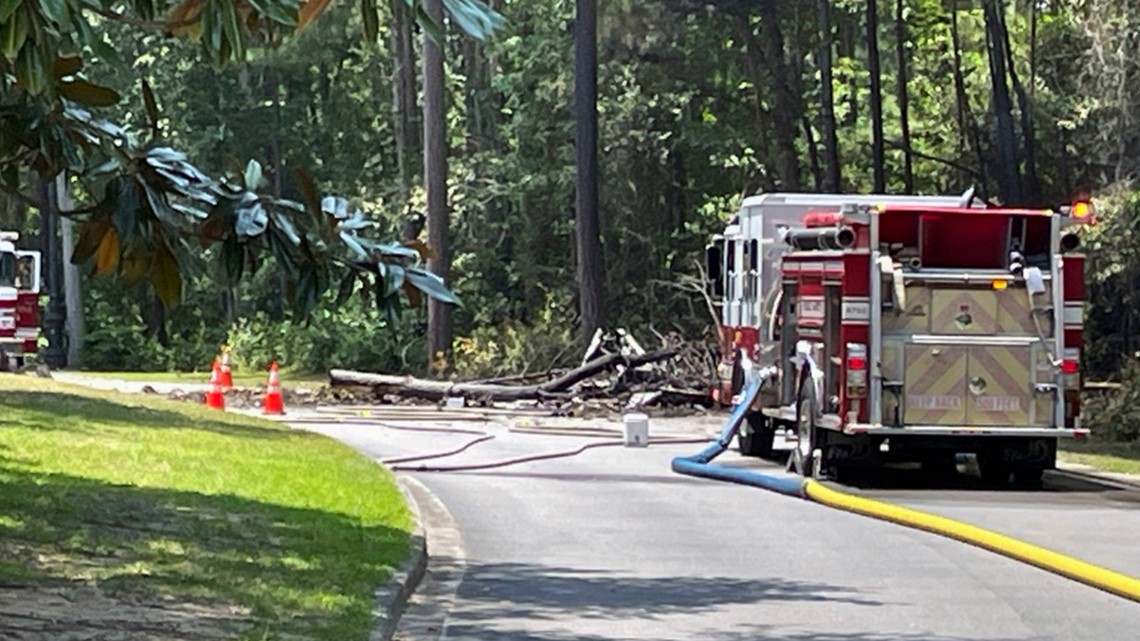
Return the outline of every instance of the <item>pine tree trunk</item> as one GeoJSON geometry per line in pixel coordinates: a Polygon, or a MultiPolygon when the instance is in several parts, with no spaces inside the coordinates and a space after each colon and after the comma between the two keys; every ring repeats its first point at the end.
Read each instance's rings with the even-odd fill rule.
{"type": "Polygon", "coordinates": [[[886,189],[882,102],[878,25],[878,15],[877,0],[868,0],[866,8],[866,38],[868,54],[868,68],[870,76],[872,127],[872,145],[873,193],[885,193],[886,189]]]}
{"type": "Polygon", "coordinates": [[[575,212],[576,220],[577,260],[581,338],[587,342],[604,322],[603,295],[603,253],[600,240],[600,230],[597,146],[597,107],[596,0],[576,0],[575,35],[575,89],[577,178],[575,212]]]}
{"type": "Polygon", "coordinates": [[[915,189],[914,180],[912,147],[909,123],[908,65],[906,49],[908,37],[905,19],[905,0],[896,0],[895,22],[896,36],[896,48],[898,72],[897,89],[897,97],[900,114],[900,122],[903,159],[904,194],[913,194],[915,189]]]}
{"type": "MultiPolygon", "coordinates": [[[[424,92],[423,97],[424,141],[424,173],[427,207],[428,244],[434,253],[428,261],[428,269],[448,283],[450,274],[449,215],[447,196],[448,151],[446,140],[446,114],[444,83],[444,69],[441,49],[426,33],[423,37],[423,66],[424,92]]],[[[428,372],[442,370],[450,355],[452,336],[450,304],[428,298],[428,372]]],[[[443,24],[441,0],[424,0],[423,6],[428,15],[439,24],[443,24]]]]}
{"type": "Polygon", "coordinates": [[[831,6],[829,0],[818,0],[817,7],[821,40],[818,65],[821,73],[821,113],[824,156],[824,170],[823,191],[829,193],[839,193],[841,189],[841,171],[838,147],[837,128],[834,106],[832,63],[832,46],[833,36],[830,21],[831,6]]]}

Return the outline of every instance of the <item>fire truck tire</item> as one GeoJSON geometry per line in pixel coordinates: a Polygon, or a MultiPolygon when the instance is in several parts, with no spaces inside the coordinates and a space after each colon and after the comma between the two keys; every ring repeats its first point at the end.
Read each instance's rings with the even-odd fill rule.
{"type": "Polygon", "coordinates": [[[979,474],[984,482],[1002,486],[1010,484],[1013,467],[1002,460],[1003,449],[995,448],[990,451],[979,451],[976,456],[979,474]]]}
{"type": "Polygon", "coordinates": [[[819,433],[815,424],[816,404],[814,389],[809,383],[801,386],[797,408],[796,428],[797,442],[790,456],[791,470],[805,478],[815,477],[814,453],[819,440],[819,433]]]}
{"type": "Polygon", "coordinates": [[[740,362],[740,351],[736,350],[732,369],[731,380],[731,393],[733,397],[740,394],[744,390],[745,376],[743,368],[740,362]]]}
{"type": "Polygon", "coordinates": [[[737,436],[739,453],[745,456],[758,457],[764,458],[772,456],[773,450],[773,444],[775,431],[771,421],[760,412],[755,412],[746,417],[748,424],[747,429],[741,429],[737,436]]]}

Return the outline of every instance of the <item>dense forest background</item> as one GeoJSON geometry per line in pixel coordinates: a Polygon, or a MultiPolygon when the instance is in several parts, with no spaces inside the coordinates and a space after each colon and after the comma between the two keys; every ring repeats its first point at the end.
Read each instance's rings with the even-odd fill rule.
{"type": "MultiPolygon", "coordinates": [[[[1097,198],[1100,225],[1085,238],[1090,260],[1085,376],[1099,380],[1131,380],[1140,331],[1140,256],[1132,234],[1140,224],[1140,199],[1131,182],[1140,168],[1140,56],[1135,55],[1140,3],[1134,0],[789,0],[656,0],[647,4],[619,0],[598,6],[598,94],[601,234],[605,323],[629,328],[645,342],[672,331],[696,341],[709,337],[713,326],[703,297],[688,285],[698,274],[704,246],[746,195],[768,190],[957,194],[972,186],[992,200],[1025,205],[1059,205],[1090,194],[1097,198]]],[[[541,370],[580,355],[576,296],[573,0],[497,1],[506,26],[483,42],[452,33],[444,51],[452,286],[465,303],[454,311],[451,373],[464,377],[541,370]]],[[[398,234],[405,216],[424,212],[420,32],[399,0],[381,10],[379,43],[370,42],[354,5],[336,5],[297,38],[274,50],[251,50],[248,61],[218,68],[203,63],[196,45],[110,21],[93,26],[111,47],[91,76],[127,97],[108,114],[122,124],[147,127],[139,77],[146,78],[158,99],[163,135],[209,174],[259,158],[275,195],[298,198],[295,167],[304,167],[398,234]]],[[[406,309],[397,327],[365,301],[334,305],[335,290],[306,322],[281,303],[281,272],[270,258],[238,287],[223,287],[210,262],[186,287],[184,305],[165,313],[152,290],[83,274],[86,332],[83,366],[101,369],[207,368],[222,343],[233,344],[236,364],[260,367],[271,357],[299,370],[345,367],[391,372],[420,372],[426,363],[423,309],[406,309]]],[[[7,203],[0,228],[20,227],[35,244],[36,213],[7,203]]]]}

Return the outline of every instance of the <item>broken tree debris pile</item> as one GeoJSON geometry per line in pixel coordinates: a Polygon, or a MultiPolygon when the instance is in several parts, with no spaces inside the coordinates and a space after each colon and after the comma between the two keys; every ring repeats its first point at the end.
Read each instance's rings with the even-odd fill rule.
{"type": "Polygon", "coordinates": [[[614,410],[636,407],[710,407],[714,404],[709,392],[714,382],[715,370],[709,367],[709,360],[697,349],[687,345],[676,336],[662,337],[661,349],[649,352],[625,330],[619,329],[613,334],[597,331],[579,366],[570,369],[549,371],[541,375],[521,374],[513,377],[473,381],[446,381],[337,369],[329,371],[332,389],[370,390],[375,401],[396,402],[414,399],[424,401],[443,402],[453,398],[463,399],[464,403],[481,405],[527,401],[566,410],[584,403],[600,403],[614,410]]]}

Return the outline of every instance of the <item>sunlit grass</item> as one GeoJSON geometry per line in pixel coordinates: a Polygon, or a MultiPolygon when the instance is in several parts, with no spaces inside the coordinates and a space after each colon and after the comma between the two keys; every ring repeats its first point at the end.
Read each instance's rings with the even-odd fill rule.
{"type": "Polygon", "coordinates": [[[1080,443],[1072,442],[1063,444],[1062,459],[1077,463],[1091,466],[1103,471],[1117,473],[1136,474],[1140,475],[1140,444],[1134,443],[1109,443],[1094,441],[1080,443]]]}
{"type": "Polygon", "coordinates": [[[81,579],[110,592],[235,605],[258,636],[280,634],[321,639],[366,639],[370,623],[373,591],[406,555],[411,517],[391,476],[364,456],[331,439],[257,419],[142,395],[123,395],[64,385],[30,376],[0,375],[0,582],[43,586],[81,579]]]}

